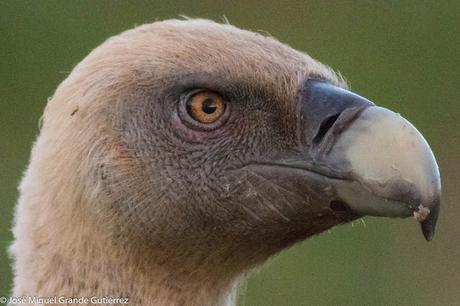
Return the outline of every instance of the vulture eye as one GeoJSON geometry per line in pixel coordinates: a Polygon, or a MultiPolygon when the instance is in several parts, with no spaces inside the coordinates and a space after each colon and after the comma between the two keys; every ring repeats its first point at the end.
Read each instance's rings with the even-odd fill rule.
{"type": "Polygon", "coordinates": [[[203,129],[213,129],[221,125],[227,117],[227,106],[222,96],[215,92],[202,90],[203,91],[193,92],[184,97],[180,106],[179,112],[181,116],[181,119],[193,127],[197,127],[203,129]]]}
{"type": "Polygon", "coordinates": [[[221,117],[225,110],[225,105],[223,101],[222,97],[215,93],[211,92],[199,92],[190,97],[186,105],[188,114],[195,120],[201,123],[205,124],[209,124],[214,122],[221,117]]]}

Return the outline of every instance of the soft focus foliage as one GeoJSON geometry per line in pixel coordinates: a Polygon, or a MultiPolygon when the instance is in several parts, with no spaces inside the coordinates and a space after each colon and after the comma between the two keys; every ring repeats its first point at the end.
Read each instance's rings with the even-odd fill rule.
{"type": "Polygon", "coordinates": [[[460,228],[457,220],[460,215],[460,208],[457,204],[460,179],[460,106],[459,101],[460,1],[293,1],[245,2],[227,1],[178,1],[87,1],[0,1],[0,288],[0,296],[8,294],[12,281],[12,275],[6,250],[12,239],[10,231],[17,192],[16,186],[27,163],[32,143],[38,131],[39,119],[48,98],[56,87],[79,61],[106,38],[136,25],[160,19],[177,17],[182,14],[219,20],[225,15],[231,23],[243,28],[266,32],[328,64],[345,75],[354,90],[379,104],[399,112],[415,124],[428,139],[438,159],[443,179],[443,202],[438,231],[433,242],[425,242],[417,225],[411,220],[394,220],[367,218],[363,222],[342,226],[282,253],[253,275],[242,292],[240,305],[457,305],[460,300],[460,228]]]}

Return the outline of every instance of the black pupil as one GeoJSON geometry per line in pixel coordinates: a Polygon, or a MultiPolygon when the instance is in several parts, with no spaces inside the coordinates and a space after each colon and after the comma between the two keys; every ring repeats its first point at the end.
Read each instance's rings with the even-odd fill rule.
{"type": "Polygon", "coordinates": [[[203,100],[202,107],[202,111],[207,114],[211,114],[215,112],[217,108],[214,102],[211,98],[209,98],[204,101],[203,100]]]}

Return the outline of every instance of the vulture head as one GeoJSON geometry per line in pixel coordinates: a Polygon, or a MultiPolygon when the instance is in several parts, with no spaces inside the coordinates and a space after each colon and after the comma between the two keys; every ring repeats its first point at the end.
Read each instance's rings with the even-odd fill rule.
{"type": "Polygon", "coordinates": [[[367,215],[394,217],[416,216],[428,241],[432,238],[439,208],[440,182],[438,168],[427,142],[406,119],[349,91],[343,79],[326,66],[270,37],[205,20],[170,20],[141,26],[109,39],[89,54],[60,85],[46,107],[40,134],[34,146],[30,164],[21,185],[21,194],[16,212],[15,241],[12,250],[15,260],[15,296],[126,296],[132,304],[180,304],[213,305],[231,302],[236,283],[246,271],[264,262],[267,258],[297,242],[336,226],[367,215]]]}

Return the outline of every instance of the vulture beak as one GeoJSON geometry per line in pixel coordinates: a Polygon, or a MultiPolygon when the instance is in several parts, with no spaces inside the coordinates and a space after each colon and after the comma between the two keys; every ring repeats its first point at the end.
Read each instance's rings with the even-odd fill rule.
{"type": "Polygon", "coordinates": [[[421,224],[423,234],[428,241],[433,238],[440,205],[440,176],[437,164],[429,145],[424,138],[412,124],[398,114],[378,106],[366,99],[351,92],[322,81],[307,80],[302,88],[300,106],[300,125],[302,147],[308,151],[311,159],[307,166],[309,171],[320,174],[327,179],[337,195],[346,206],[358,215],[394,217],[405,217],[414,216],[421,224]]]}

